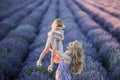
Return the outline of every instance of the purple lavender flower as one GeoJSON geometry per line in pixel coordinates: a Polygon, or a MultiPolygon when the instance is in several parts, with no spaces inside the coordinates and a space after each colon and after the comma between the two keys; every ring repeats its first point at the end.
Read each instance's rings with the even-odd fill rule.
{"type": "Polygon", "coordinates": [[[113,41],[109,42],[106,42],[101,48],[99,52],[100,57],[105,68],[109,69],[108,70],[113,67],[114,67],[114,65],[118,64],[120,60],[120,46],[117,42],[113,41]]]}
{"type": "Polygon", "coordinates": [[[109,79],[103,78],[105,77],[98,72],[99,71],[92,70],[90,71],[84,72],[78,75],[73,76],[72,79],[73,80],[107,80],[109,79]]]}
{"type": "Polygon", "coordinates": [[[120,80],[120,63],[116,65],[111,69],[109,75],[110,73],[109,78],[111,80],[120,80]]]}

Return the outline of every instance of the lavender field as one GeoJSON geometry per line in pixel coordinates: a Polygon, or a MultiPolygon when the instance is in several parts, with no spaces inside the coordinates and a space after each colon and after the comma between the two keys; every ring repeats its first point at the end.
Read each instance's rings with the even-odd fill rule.
{"type": "Polygon", "coordinates": [[[63,0],[0,0],[0,80],[55,80],[55,73],[58,65],[55,65],[52,73],[47,72],[47,68],[50,63],[50,56],[51,58],[50,51],[45,57],[43,61],[43,67],[41,68],[37,68],[36,63],[41,53],[45,46],[48,34],[49,30],[50,32],[52,22],[57,18],[61,18],[65,24],[66,28],[64,29],[65,39],[63,42],[64,46],[64,50],[66,50],[66,45],[70,42],[76,40],[80,41],[83,43],[85,55],[84,69],[82,73],[78,75],[72,75],[72,80],[120,80],[120,10],[119,5],[120,7],[120,1],[118,0],[63,0]]]}

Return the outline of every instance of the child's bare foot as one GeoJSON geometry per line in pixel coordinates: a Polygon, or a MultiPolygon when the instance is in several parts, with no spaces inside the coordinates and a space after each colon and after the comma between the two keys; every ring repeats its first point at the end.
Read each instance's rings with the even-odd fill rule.
{"type": "Polygon", "coordinates": [[[37,67],[42,67],[42,65],[41,61],[38,60],[37,63],[37,67]]]}
{"type": "Polygon", "coordinates": [[[48,71],[51,72],[53,71],[53,66],[51,65],[48,66],[48,71]]]}

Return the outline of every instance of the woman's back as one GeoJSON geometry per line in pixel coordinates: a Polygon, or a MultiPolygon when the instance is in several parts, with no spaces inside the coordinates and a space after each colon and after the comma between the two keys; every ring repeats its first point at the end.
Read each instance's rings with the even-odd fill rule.
{"type": "Polygon", "coordinates": [[[61,60],[58,67],[56,72],[56,76],[57,80],[71,80],[70,66],[70,64],[65,63],[64,60],[61,60]]]}

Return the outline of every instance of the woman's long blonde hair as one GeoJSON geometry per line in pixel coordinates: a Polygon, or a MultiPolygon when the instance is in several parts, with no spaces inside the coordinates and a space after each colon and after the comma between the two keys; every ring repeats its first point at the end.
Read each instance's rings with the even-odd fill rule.
{"type": "Polygon", "coordinates": [[[77,74],[75,73],[80,74],[83,70],[83,58],[84,52],[82,43],[81,43],[77,41],[75,41],[73,45],[72,54],[71,52],[72,61],[70,66],[70,70],[72,74],[77,74]]]}
{"type": "Polygon", "coordinates": [[[62,20],[58,18],[59,19],[55,19],[52,24],[51,27],[54,28],[57,26],[59,26],[63,28],[64,29],[65,28],[64,24],[62,20]]]}

